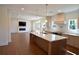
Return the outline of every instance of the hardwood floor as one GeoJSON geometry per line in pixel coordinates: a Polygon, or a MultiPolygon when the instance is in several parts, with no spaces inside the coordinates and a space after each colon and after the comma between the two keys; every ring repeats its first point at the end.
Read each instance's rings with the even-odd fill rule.
{"type": "Polygon", "coordinates": [[[68,50],[76,54],[77,55],[79,55],[79,48],[73,47],[75,46],[67,45],[67,50],[68,50]]]}
{"type": "MultiPolygon", "coordinates": [[[[38,46],[34,44],[29,42],[30,39],[29,34],[29,33],[12,33],[11,36],[12,42],[5,46],[0,46],[0,55],[47,55],[47,53],[40,49],[38,46]]],[[[74,51],[72,50],[71,49],[68,45],[67,48],[68,49],[71,51],[74,51]]],[[[67,55],[67,54],[66,53],[66,55],[67,55]]]]}
{"type": "Polygon", "coordinates": [[[12,36],[12,42],[8,44],[10,45],[3,46],[0,46],[0,54],[3,55],[42,55],[45,54],[43,55],[47,54],[39,48],[39,47],[34,44],[30,44],[29,42],[30,36],[29,38],[29,33],[15,33],[11,34],[12,36]]]}

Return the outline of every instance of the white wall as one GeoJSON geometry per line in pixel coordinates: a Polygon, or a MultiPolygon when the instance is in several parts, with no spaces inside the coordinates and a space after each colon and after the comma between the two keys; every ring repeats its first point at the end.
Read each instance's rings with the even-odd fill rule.
{"type": "MultiPolygon", "coordinates": [[[[66,24],[56,24],[57,26],[55,30],[60,30],[64,32],[66,32],[67,31],[68,33],[68,20],[71,19],[77,19],[79,16],[79,10],[75,10],[77,11],[73,11],[71,12],[65,13],[65,16],[64,21],[66,21],[66,24]],[[63,26],[62,28],[57,28],[60,27],[63,26]]],[[[55,17],[57,16],[53,15],[55,16],[52,16],[52,21],[56,20],[55,17]]]]}
{"type": "Polygon", "coordinates": [[[8,43],[11,39],[10,40],[9,27],[9,23],[8,12],[6,8],[0,7],[0,46],[7,45],[8,45],[8,43]]]}
{"type": "Polygon", "coordinates": [[[65,31],[68,31],[68,20],[71,19],[78,19],[79,15],[79,10],[75,10],[77,11],[68,12],[70,13],[65,13],[66,27],[64,28],[66,28],[65,31]]]}
{"type": "Polygon", "coordinates": [[[10,25],[9,23],[10,27],[10,33],[14,33],[18,32],[18,20],[15,18],[11,18],[10,16],[10,25]]]}
{"type": "Polygon", "coordinates": [[[31,21],[28,21],[24,19],[12,18],[11,17],[10,24],[10,31],[11,33],[15,33],[19,32],[19,26],[18,25],[19,21],[25,21],[26,23],[26,31],[23,32],[30,32],[31,30],[31,21]]]}
{"type": "Polygon", "coordinates": [[[26,21],[26,28],[27,32],[31,32],[31,22],[30,21],[26,21]]]}

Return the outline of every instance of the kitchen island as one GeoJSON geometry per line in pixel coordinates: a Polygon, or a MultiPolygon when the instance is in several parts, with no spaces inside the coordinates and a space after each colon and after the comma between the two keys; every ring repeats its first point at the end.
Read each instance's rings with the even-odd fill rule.
{"type": "Polygon", "coordinates": [[[30,43],[35,43],[39,48],[40,46],[40,50],[41,49],[47,53],[49,55],[64,55],[65,53],[66,43],[67,37],[65,37],[53,34],[46,34],[38,32],[31,32],[30,35],[30,43]]]}

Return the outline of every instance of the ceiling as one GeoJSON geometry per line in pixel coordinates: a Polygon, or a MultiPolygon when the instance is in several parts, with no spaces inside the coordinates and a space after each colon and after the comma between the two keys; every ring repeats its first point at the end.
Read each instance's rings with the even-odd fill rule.
{"type": "Polygon", "coordinates": [[[16,17],[17,16],[19,17],[19,16],[26,16],[26,15],[31,15],[31,16],[52,16],[58,13],[64,12],[63,13],[70,12],[79,9],[79,4],[48,4],[46,8],[46,4],[5,4],[5,5],[0,5],[0,6],[5,7],[7,8],[10,15],[12,15],[13,17],[16,17]],[[23,8],[21,9],[21,8],[23,8]],[[18,15],[20,15],[18,16],[18,15]],[[23,10],[22,10],[23,9],[23,10]]]}

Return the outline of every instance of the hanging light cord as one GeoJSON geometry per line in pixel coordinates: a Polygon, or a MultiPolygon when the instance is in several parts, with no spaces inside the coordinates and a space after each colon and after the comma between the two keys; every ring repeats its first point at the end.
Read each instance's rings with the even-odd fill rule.
{"type": "Polygon", "coordinates": [[[47,15],[47,8],[48,4],[46,4],[46,17],[47,15]]]}

